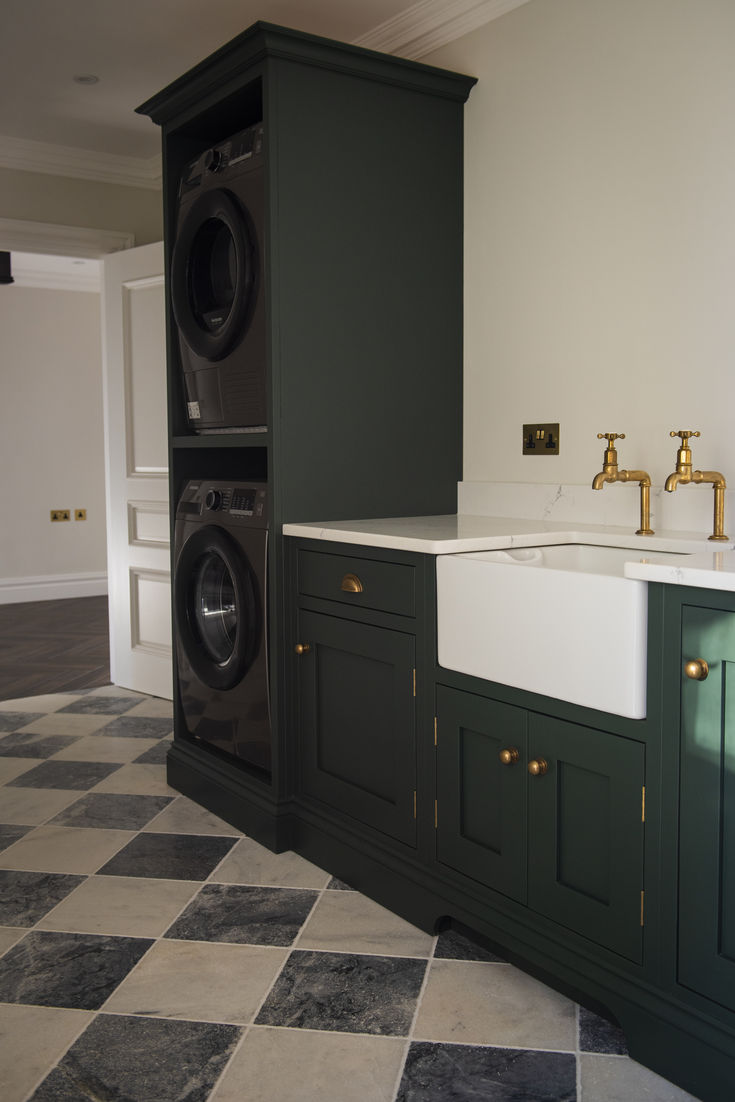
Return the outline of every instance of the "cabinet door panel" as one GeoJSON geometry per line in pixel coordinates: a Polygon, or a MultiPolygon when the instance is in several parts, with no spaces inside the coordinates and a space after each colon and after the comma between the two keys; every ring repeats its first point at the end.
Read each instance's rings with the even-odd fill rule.
{"type": "Polygon", "coordinates": [[[679,982],[735,1010],[735,613],[687,606],[682,609],[683,656],[681,682],[682,731],[681,764],[679,982]],[[691,680],[683,674],[684,663],[695,658],[706,659],[710,671],[704,681],[691,680]]]}
{"type": "Polygon", "coordinates": [[[529,906],[592,940],[636,961],[642,959],[641,894],[643,883],[643,848],[642,791],[644,783],[645,748],[642,743],[549,718],[533,715],[529,722],[529,754],[532,759],[545,759],[549,768],[545,774],[529,777],[529,906]]]}
{"type": "Polygon", "coordinates": [[[523,710],[467,693],[439,686],[437,690],[437,857],[440,862],[520,901],[526,901],[526,714],[523,710]],[[499,753],[505,749],[518,751],[518,761],[503,765],[499,753]]]}
{"type": "Polygon", "coordinates": [[[415,842],[414,796],[415,782],[415,707],[413,684],[415,639],[407,634],[301,610],[299,617],[300,639],[311,647],[299,660],[301,719],[301,780],[303,791],[371,826],[402,841],[415,842]]]}

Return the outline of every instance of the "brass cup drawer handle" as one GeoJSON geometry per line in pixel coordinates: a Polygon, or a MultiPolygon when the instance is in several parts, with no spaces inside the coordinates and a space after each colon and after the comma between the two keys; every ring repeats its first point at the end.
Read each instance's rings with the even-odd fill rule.
{"type": "Polygon", "coordinates": [[[508,766],[516,764],[520,757],[519,751],[515,748],[504,748],[499,753],[499,758],[502,764],[508,766]]]}
{"type": "Polygon", "coordinates": [[[310,653],[311,649],[311,645],[307,643],[300,643],[295,645],[294,649],[296,654],[300,656],[310,653]]]}
{"type": "Polygon", "coordinates": [[[686,676],[691,679],[701,681],[707,678],[709,671],[709,667],[706,660],[698,658],[685,663],[684,670],[686,676]]]}
{"type": "Polygon", "coordinates": [[[347,573],[343,576],[340,587],[343,592],[352,593],[359,593],[363,592],[364,588],[363,584],[358,576],[353,573],[347,573]]]}
{"type": "Polygon", "coordinates": [[[530,760],[527,767],[530,775],[537,776],[547,774],[549,766],[547,761],[542,758],[530,760]]]}

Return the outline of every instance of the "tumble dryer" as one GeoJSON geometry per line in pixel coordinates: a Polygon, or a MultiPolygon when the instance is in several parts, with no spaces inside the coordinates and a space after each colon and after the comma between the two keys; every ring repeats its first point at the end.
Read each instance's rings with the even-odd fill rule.
{"type": "Polygon", "coordinates": [[[256,431],[266,426],[266,335],[263,279],[265,208],[263,126],[252,126],[205,151],[187,166],[180,180],[170,282],[172,305],[175,318],[189,427],[197,432],[256,431]]]}
{"type": "Polygon", "coordinates": [[[241,483],[200,480],[187,483],[177,507],[175,523],[174,584],[174,635],[180,696],[185,732],[246,764],[266,771],[271,767],[270,740],[267,609],[268,502],[264,483],[241,483]]]}

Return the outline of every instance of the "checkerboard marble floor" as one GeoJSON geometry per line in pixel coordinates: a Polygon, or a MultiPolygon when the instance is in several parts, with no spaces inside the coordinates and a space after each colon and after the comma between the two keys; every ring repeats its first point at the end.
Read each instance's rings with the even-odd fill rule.
{"type": "Polygon", "coordinates": [[[110,686],[81,693],[48,695],[0,702],[0,1095],[4,1102],[109,1099],[131,1102],[443,1102],[684,1102],[692,1097],[628,1059],[620,1031],[452,931],[432,938],[292,853],[275,855],[167,786],[164,761],[172,726],[170,703],[110,686]]]}

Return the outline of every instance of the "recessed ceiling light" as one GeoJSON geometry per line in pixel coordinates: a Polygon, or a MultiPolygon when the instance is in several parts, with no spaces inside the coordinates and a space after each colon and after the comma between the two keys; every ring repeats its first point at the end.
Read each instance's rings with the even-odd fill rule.
{"type": "Polygon", "coordinates": [[[92,85],[98,83],[100,78],[93,74],[82,74],[73,76],[73,81],[79,84],[86,85],[92,85]]]}

